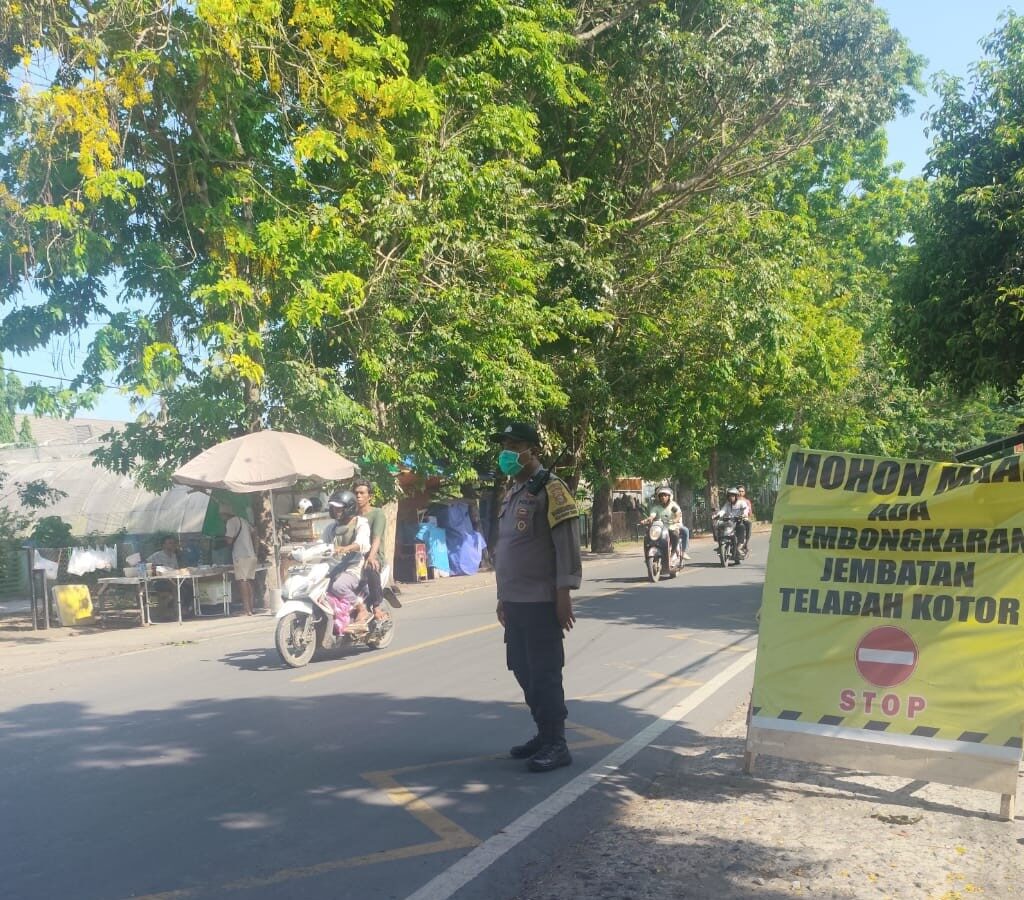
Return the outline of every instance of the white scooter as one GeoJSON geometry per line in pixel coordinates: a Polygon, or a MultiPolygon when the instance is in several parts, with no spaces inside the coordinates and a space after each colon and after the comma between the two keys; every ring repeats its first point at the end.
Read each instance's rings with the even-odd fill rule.
{"type": "Polygon", "coordinates": [[[683,567],[684,561],[682,556],[681,541],[677,540],[674,548],[670,528],[659,520],[643,520],[647,527],[644,537],[644,555],[649,581],[656,584],[663,574],[673,579],[683,567]]]}
{"type": "MultiPolygon", "coordinates": [[[[381,571],[384,601],[364,624],[350,621],[341,637],[334,634],[336,612],[328,593],[330,581],[332,549],[329,545],[321,543],[292,552],[292,559],[306,564],[290,570],[282,588],[282,606],[276,617],[275,643],[283,662],[290,667],[301,667],[309,663],[318,648],[326,649],[347,644],[363,645],[371,649],[384,649],[394,640],[395,624],[387,606],[401,607],[394,591],[388,584],[388,570],[381,571]]],[[[367,589],[364,581],[357,590],[357,596],[363,606],[367,605],[367,589]]],[[[360,607],[354,603],[350,614],[354,619],[360,607]]]]}

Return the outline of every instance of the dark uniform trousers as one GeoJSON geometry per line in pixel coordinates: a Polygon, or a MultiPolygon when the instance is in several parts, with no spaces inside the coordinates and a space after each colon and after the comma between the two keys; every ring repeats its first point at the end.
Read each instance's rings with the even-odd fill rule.
{"type": "Polygon", "coordinates": [[[541,736],[548,739],[564,738],[564,723],[567,716],[562,679],[564,660],[563,632],[557,618],[554,602],[523,603],[519,602],[503,602],[507,667],[512,671],[523,691],[528,706],[541,736]]]}

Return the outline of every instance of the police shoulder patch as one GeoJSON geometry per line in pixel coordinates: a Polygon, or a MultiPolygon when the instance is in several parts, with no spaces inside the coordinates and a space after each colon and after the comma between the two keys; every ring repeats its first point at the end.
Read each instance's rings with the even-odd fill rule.
{"type": "Polygon", "coordinates": [[[548,503],[547,515],[549,527],[554,527],[560,523],[579,516],[577,505],[564,482],[556,478],[551,478],[545,486],[548,503]]]}

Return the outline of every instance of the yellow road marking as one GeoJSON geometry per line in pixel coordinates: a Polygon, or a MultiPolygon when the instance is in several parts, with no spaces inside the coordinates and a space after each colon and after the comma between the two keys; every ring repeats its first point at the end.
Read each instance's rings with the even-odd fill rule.
{"type": "Polygon", "coordinates": [[[343,869],[369,865],[389,861],[431,854],[475,846],[480,842],[472,837],[469,843],[464,844],[453,841],[439,841],[413,845],[344,859],[335,860],[309,866],[282,870],[265,877],[245,879],[223,885],[223,890],[237,890],[271,885],[343,869]]]}
{"type": "Polygon", "coordinates": [[[717,621],[727,621],[740,623],[749,626],[755,622],[755,616],[718,615],[711,618],[717,621]]]}
{"type": "Polygon", "coordinates": [[[133,896],[133,900],[183,900],[216,890],[224,892],[242,891],[271,886],[299,879],[322,875],[341,870],[460,849],[475,846],[480,842],[473,838],[473,843],[467,845],[446,841],[438,841],[419,844],[359,856],[327,861],[313,865],[279,870],[266,876],[248,878],[211,886],[207,885],[186,889],[139,896],[133,896]]]}
{"type": "MultiPolygon", "coordinates": [[[[360,776],[389,797],[391,801],[414,817],[438,838],[438,840],[310,865],[279,870],[266,876],[252,877],[215,886],[216,890],[227,892],[271,886],[294,880],[322,875],[338,870],[358,867],[461,849],[468,849],[476,846],[481,842],[400,784],[388,772],[369,772],[360,776]]],[[[184,900],[210,890],[210,885],[147,895],[135,900],[184,900]]]]}
{"type": "Polygon", "coordinates": [[[621,739],[616,738],[598,729],[567,721],[565,727],[583,735],[589,739],[585,742],[577,742],[570,745],[573,749],[580,749],[586,747],[608,745],[622,743],[621,739]]]}
{"type": "MultiPolygon", "coordinates": [[[[496,629],[502,627],[498,622],[459,632],[397,650],[380,653],[367,654],[324,670],[300,676],[291,680],[295,683],[305,683],[345,671],[357,668],[443,644],[455,640],[496,629]]],[[[581,603],[611,594],[623,593],[618,589],[610,589],[606,591],[582,597],[573,602],[581,603]]]]}
{"type": "MultiPolygon", "coordinates": [[[[372,776],[393,776],[406,774],[427,769],[440,768],[478,762],[508,759],[507,753],[481,755],[441,761],[435,761],[376,772],[364,773],[363,777],[368,779],[372,776]]],[[[581,733],[588,740],[582,741],[574,741],[569,743],[570,749],[577,750],[621,743],[621,739],[616,738],[602,731],[568,721],[566,721],[566,730],[581,733]]]]}
{"type": "Polygon", "coordinates": [[[378,653],[368,654],[325,670],[305,675],[292,679],[293,682],[300,683],[308,682],[329,676],[340,672],[357,668],[443,644],[454,640],[497,629],[501,627],[499,623],[495,622],[491,624],[448,635],[397,650],[378,653]]]}
{"type": "Polygon", "coordinates": [[[666,636],[675,640],[691,640],[696,643],[714,647],[721,650],[732,652],[743,653],[747,652],[751,648],[747,646],[737,646],[734,644],[728,644],[695,637],[693,634],[681,633],[668,635],[666,636]]]}
{"type": "MultiPolygon", "coordinates": [[[[250,877],[214,886],[206,885],[134,897],[133,900],[184,900],[212,890],[227,892],[255,889],[326,874],[336,871],[474,847],[481,841],[439,812],[395,779],[395,775],[428,769],[452,766],[477,761],[507,758],[503,753],[434,762],[382,771],[361,773],[361,777],[388,796],[391,801],[414,817],[440,839],[433,841],[305,866],[282,869],[265,876],[250,877]]],[[[602,731],[567,721],[566,727],[584,736],[587,740],[571,742],[570,748],[574,750],[621,743],[621,740],[602,731]]]]}
{"type": "Polygon", "coordinates": [[[714,647],[718,649],[730,652],[743,653],[749,652],[750,646],[738,646],[711,641],[705,639],[693,638],[694,642],[714,647]]]}
{"type": "Polygon", "coordinates": [[[674,689],[675,685],[654,685],[641,691],[634,688],[628,688],[599,692],[571,697],[570,700],[579,701],[612,698],[617,698],[644,693],[660,692],[674,689]]]}
{"type": "MultiPolygon", "coordinates": [[[[398,806],[405,810],[439,838],[435,841],[324,862],[308,866],[283,869],[265,876],[247,878],[221,884],[213,889],[228,892],[265,887],[342,870],[461,849],[470,849],[481,842],[394,779],[394,775],[432,768],[452,766],[470,762],[505,758],[503,753],[408,766],[387,771],[362,773],[362,777],[383,792],[398,806]]],[[[499,628],[500,624],[496,622],[393,651],[358,658],[323,671],[294,678],[294,682],[306,682],[351,669],[499,628]]],[[[566,721],[566,728],[582,734],[587,740],[571,742],[569,746],[574,750],[621,743],[619,739],[597,729],[566,721]]],[[[133,900],[187,900],[211,889],[210,885],[139,896],[133,900]]],[[[581,598],[577,602],[624,592],[620,589],[606,589],[581,598]]],[[[686,679],[675,679],[682,684],[686,679]]]]}
{"type": "Polygon", "coordinates": [[[640,673],[659,680],[667,685],[675,687],[697,687],[703,685],[704,681],[698,681],[679,676],[676,676],[631,665],[624,663],[615,663],[614,667],[640,673]]]}
{"type": "Polygon", "coordinates": [[[464,830],[454,822],[437,811],[407,788],[396,781],[389,773],[383,772],[362,773],[362,777],[386,794],[392,801],[419,821],[451,848],[476,846],[480,841],[464,830]]]}

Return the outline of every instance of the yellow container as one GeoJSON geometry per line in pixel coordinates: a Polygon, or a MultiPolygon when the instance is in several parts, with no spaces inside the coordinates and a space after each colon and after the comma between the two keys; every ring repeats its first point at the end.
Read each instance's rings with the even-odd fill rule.
{"type": "Polygon", "coordinates": [[[62,625],[67,626],[72,626],[93,618],[93,611],[90,592],[87,585],[53,585],[52,592],[57,604],[62,625]]]}

